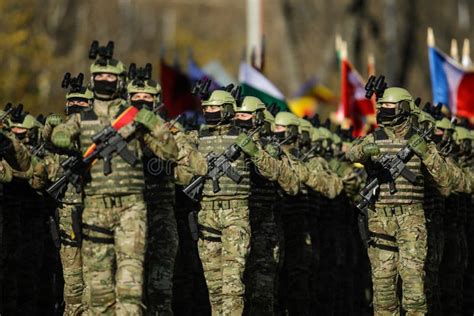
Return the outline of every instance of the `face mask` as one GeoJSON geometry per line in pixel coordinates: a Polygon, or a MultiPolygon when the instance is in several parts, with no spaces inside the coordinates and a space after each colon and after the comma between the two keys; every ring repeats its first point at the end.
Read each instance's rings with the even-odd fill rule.
{"type": "Polygon", "coordinates": [[[140,110],[144,108],[152,111],[154,102],[153,101],[137,100],[131,100],[130,104],[140,110]]]}
{"type": "Polygon", "coordinates": [[[25,133],[15,133],[16,138],[19,140],[23,142],[24,141],[27,139],[27,132],[23,132],[25,133]]]}
{"type": "Polygon", "coordinates": [[[97,95],[101,96],[110,97],[116,93],[117,89],[117,81],[111,81],[103,80],[97,81],[99,80],[94,80],[94,91],[97,95]]]}
{"type": "Polygon", "coordinates": [[[377,118],[377,123],[382,124],[386,124],[392,122],[396,117],[396,109],[394,108],[389,108],[381,107],[378,112],[377,115],[376,120],[377,118]]]}
{"type": "Polygon", "coordinates": [[[211,125],[218,124],[222,119],[221,115],[221,111],[216,111],[218,112],[204,112],[204,116],[206,123],[211,124],[211,125]]]}
{"type": "Polygon", "coordinates": [[[253,123],[252,119],[244,120],[239,119],[235,119],[234,122],[235,126],[239,127],[243,129],[249,129],[253,127],[253,123]]]}
{"type": "Polygon", "coordinates": [[[436,144],[440,144],[443,138],[443,135],[441,134],[436,134],[431,137],[431,138],[436,144]]]}
{"type": "Polygon", "coordinates": [[[73,106],[66,106],[65,110],[66,114],[66,115],[70,115],[75,113],[79,113],[84,111],[88,111],[90,108],[89,106],[85,107],[86,106],[71,105],[73,106]]]}
{"type": "Polygon", "coordinates": [[[286,135],[285,136],[286,132],[284,131],[280,131],[282,132],[275,132],[273,133],[274,137],[278,140],[284,140],[286,135]]]}
{"type": "Polygon", "coordinates": [[[301,145],[309,145],[311,142],[311,140],[308,132],[302,132],[302,134],[300,136],[300,141],[301,145]]]}

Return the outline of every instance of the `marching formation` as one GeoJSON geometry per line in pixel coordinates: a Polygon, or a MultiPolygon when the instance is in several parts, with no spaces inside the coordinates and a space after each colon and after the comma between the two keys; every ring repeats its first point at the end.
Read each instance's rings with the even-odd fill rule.
{"type": "Polygon", "coordinates": [[[470,315],[474,313],[474,242],[466,237],[474,234],[473,198],[474,174],[474,130],[442,110],[442,106],[421,105],[406,89],[386,86],[383,77],[369,79],[366,98],[375,96],[378,127],[363,138],[353,139],[352,132],[315,119],[303,119],[252,96],[243,96],[240,87],[232,85],[212,90],[210,81],[197,82],[192,91],[201,101],[204,124],[197,126],[179,118],[168,118],[163,114],[160,84],[153,80],[151,64],[141,67],[131,64],[129,68],[113,57],[113,42],[104,47],[94,40],[90,50],[90,83],[84,82],[84,74],[66,74],[61,86],[67,90],[64,116],[56,114],[35,117],[23,110],[23,106],[7,105],[0,115],[0,315],[435,315],[470,315]]]}

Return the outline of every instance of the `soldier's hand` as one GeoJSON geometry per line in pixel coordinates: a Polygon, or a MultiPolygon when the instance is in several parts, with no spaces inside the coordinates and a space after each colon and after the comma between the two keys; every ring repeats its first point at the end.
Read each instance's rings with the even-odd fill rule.
{"type": "Polygon", "coordinates": [[[277,147],[271,144],[267,144],[264,149],[270,156],[274,158],[278,158],[280,154],[280,149],[277,147]]]}
{"type": "Polygon", "coordinates": [[[0,183],[7,183],[12,181],[13,175],[11,167],[4,161],[0,161],[0,183]]]}
{"type": "Polygon", "coordinates": [[[376,156],[380,154],[380,149],[378,145],[374,143],[369,143],[364,145],[363,144],[362,150],[363,154],[368,158],[374,156],[376,156]]]}
{"type": "Polygon", "coordinates": [[[428,152],[428,146],[424,138],[418,134],[414,134],[416,135],[411,136],[407,144],[413,151],[416,155],[423,159],[425,159],[428,152]]]}
{"type": "Polygon", "coordinates": [[[65,131],[53,131],[53,133],[51,137],[52,144],[59,148],[70,148],[72,144],[71,135],[65,131]]]}
{"type": "Polygon", "coordinates": [[[237,137],[236,141],[236,145],[240,147],[244,153],[245,153],[251,157],[253,157],[257,154],[259,150],[257,146],[253,140],[247,134],[243,133],[242,133],[237,137]]]}
{"type": "Polygon", "coordinates": [[[54,127],[62,123],[62,117],[56,114],[50,114],[46,119],[46,120],[45,124],[49,125],[53,127],[54,127]]]}
{"type": "Polygon", "coordinates": [[[148,130],[152,131],[159,124],[159,120],[157,116],[151,111],[147,109],[141,109],[137,114],[134,119],[135,122],[140,124],[147,128],[148,130]]]}

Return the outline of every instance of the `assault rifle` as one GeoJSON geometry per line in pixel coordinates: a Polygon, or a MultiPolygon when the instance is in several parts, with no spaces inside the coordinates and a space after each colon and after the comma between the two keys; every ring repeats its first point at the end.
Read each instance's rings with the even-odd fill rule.
{"type": "MultiPolygon", "coordinates": [[[[208,172],[205,176],[200,176],[190,183],[183,191],[188,197],[195,201],[198,201],[198,196],[202,190],[204,184],[207,179],[211,179],[213,186],[213,192],[216,193],[220,191],[219,180],[224,175],[230,178],[234,182],[239,184],[242,179],[241,175],[232,167],[231,163],[237,159],[241,152],[241,148],[235,144],[231,144],[223,153],[219,154],[212,152],[209,153],[206,157],[208,161],[208,172]]],[[[257,128],[247,135],[250,137],[256,133],[260,128],[257,128]]]]}
{"type": "Polygon", "coordinates": [[[127,148],[127,141],[110,125],[92,137],[95,147],[93,151],[89,155],[82,157],[75,155],[69,157],[60,164],[65,173],[47,189],[47,193],[57,200],[66,190],[69,182],[76,188],[77,192],[80,192],[81,188],[81,180],[83,175],[96,159],[104,159],[104,175],[108,175],[112,172],[111,161],[114,154],[118,154],[121,158],[131,165],[135,165],[138,161],[138,158],[133,155],[127,148]]]}
{"type": "MultiPolygon", "coordinates": [[[[413,151],[410,146],[406,145],[396,154],[384,154],[376,163],[380,170],[376,176],[363,188],[359,194],[362,196],[362,200],[356,205],[360,212],[358,220],[359,231],[362,239],[367,246],[370,242],[370,238],[368,234],[367,220],[368,216],[368,206],[374,202],[374,198],[381,184],[389,182],[390,195],[396,194],[397,190],[395,185],[395,181],[400,175],[411,183],[415,183],[416,179],[416,175],[407,168],[406,163],[413,155],[413,151]]],[[[421,135],[420,142],[432,133],[433,127],[429,129],[424,131],[421,135]]],[[[419,145],[416,142],[414,146],[419,145]]]]}

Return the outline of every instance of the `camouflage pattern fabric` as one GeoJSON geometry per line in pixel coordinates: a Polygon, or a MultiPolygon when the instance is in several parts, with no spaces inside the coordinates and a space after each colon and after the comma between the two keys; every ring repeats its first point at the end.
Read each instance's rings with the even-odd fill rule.
{"type": "Polygon", "coordinates": [[[88,289],[85,293],[84,300],[88,306],[90,315],[142,315],[143,268],[145,253],[146,215],[146,208],[142,195],[128,195],[130,196],[112,197],[90,196],[86,197],[84,203],[85,207],[83,215],[83,239],[82,254],[85,267],[84,278],[88,289]]]}
{"type": "Polygon", "coordinates": [[[199,254],[201,258],[208,288],[213,315],[242,315],[244,306],[244,285],[242,280],[245,267],[245,262],[249,251],[250,239],[249,208],[245,206],[245,201],[234,200],[229,202],[232,204],[240,202],[241,206],[232,206],[218,208],[202,207],[198,215],[198,223],[206,229],[201,229],[202,235],[198,243],[199,254]]]}
{"type": "Polygon", "coordinates": [[[58,208],[58,223],[60,236],[62,240],[60,251],[60,256],[63,270],[64,284],[64,299],[65,305],[64,316],[76,316],[81,315],[84,311],[84,307],[82,304],[82,299],[84,287],[81,248],[77,241],[73,230],[72,217],[72,213],[77,211],[83,205],[65,204],[62,207],[58,208]]]}
{"type": "Polygon", "coordinates": [[[399,299],[397,293],[398,278],[401,277],[403,294],[402,303],[407,315],[422,315],[427,312],[424,283],[425,272],[424,267],[427,251],[427,242],[426,223],[424,211],[421,205],[404,205],[396,213],[392,214],[389,207],[385,208],[377,208],[369,213],[369,231],[375,235],[374,240],[375,246],[370,246],[368,252],[371,264],[374,294],[373,301],[375,315],[400,315],[399,299]],[[387,249],[383,246],[391,247],[393,249],[387,249]]]}

